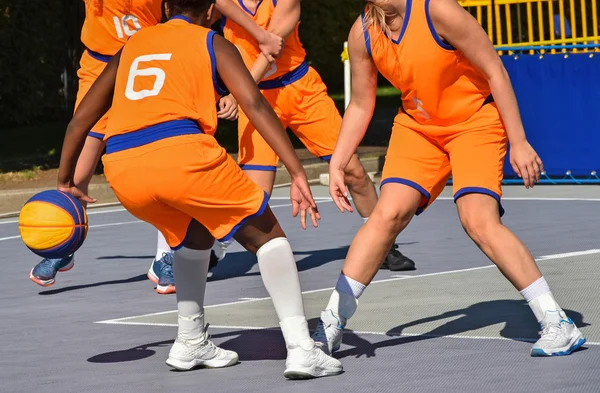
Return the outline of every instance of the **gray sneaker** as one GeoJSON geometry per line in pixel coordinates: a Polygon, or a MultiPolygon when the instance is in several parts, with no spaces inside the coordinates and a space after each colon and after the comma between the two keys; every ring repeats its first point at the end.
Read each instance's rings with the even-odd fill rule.
{"type": "Polygon", "coordinates": [[[541,337],[533,346],[531,352],[531,356],[537,357],[548,356],[563,356],[568,355],[583,345],[586,341],[579,329],[575,325],[572,320],[565,315],[564,312],[554,311],[547,311],[541,323],[542,330],[540,333],[541,337]]]}

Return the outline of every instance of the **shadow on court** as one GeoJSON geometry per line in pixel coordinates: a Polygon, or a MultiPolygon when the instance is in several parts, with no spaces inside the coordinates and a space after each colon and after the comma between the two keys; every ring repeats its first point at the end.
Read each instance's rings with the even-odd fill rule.
{"type": "Polygon", "coordinates": [[[144,281],[148,279],[146,273],[140,275],[120,280],[113,280],[94,283],[88,284],[84,284],[71,286],[50,290],[39,292],[39,295],[56,295],[61,293],[84,289],[97,287],[109,285],[126,284],[144,281]]]}
{"type": "MultiPolygon", "coordinates": [[[[257,258],[249,252],[244,251],[228,254],[225,258],[217,267],[212,270],[213,275],[207,281],[218,281],[236,277],[249,276],[259,276],[260,272],[251,272],[252,268],[257,264],[257,258]]],[[[303,258],[297,262],[297,267],[299,272],[317,268],[333,261],[344,261],[348,252],[349,246],[345,246],[339,248],[310,251],[295,251],[293,252],[296,257],[303,258]]],[[[418,242],[408,242],[406,243],[396,243],[400,246],[416,244],[418,242]]]]}
{"type": "MultiPolygon", "coordinates": [[[[373,343],[351,331],[344,333],[343,343],[351,348],[336,352],[335,358],[356,357],[376,357],[376,349],[391,347],[439,337],[456,335],[500,323],[506,324],[500,333],[502,337],[517,341],[531,342],[537,339],[537,324],[524,301],[510,300],[501,300],[479,303],[465,308],[411,322],[397,327],[387,332],[387,336],[393,338],[373,343]],[[460,317],[422,335],[394,337],[400,335],[405,328],[425,323],[454,317],[460,317]]],[[[285,342],[278,328],[255,330],[239,330],[210,335],[224,349],[236,351],[240,357],[240,361],[282,360],[286,358],[285,342]]],[[[93,363],[117,363],[141,360],[154,355],[157,348],[171,347],[173,340],[168,340],[141,345],[131,348],[99,354],[87,359],[93,363]]],[[[578,327],[590,326],[583,322],[583,314],[570,310],[565,310],[578,327]]],[[[318,319],[314,318],[308,322],[312,332],[316,326],[318,319]]]]}
{"type": "MultiPolygon", "coordinates": [[[[374,357],[377,349],[441,337],[458,335],[505,322],[505,326],[499,333],[501,337],[515,341],[534,342],[539,338],[538,331],[539,326],[533,316],[527,303],[523,300],[498,300],[478,303],[463,309],[456,310],[410,322],[396,327],[386,332],[387,336],[401,336],[393,339],[372,343],[354,333],[344,334],[343,343],[353,347],[336,353],[336,357],[341,358],[350,356],[361,357],[359,356],[374,357]],[[405,329],[426,323],[443,320],[449,318],[455,318],[426,333],[415,336],[402,336],[405,329]]],[[[564,310],[567,314],[579,328],[591,325],[584,322],[582,313],[571,310],[564,310]]]]}

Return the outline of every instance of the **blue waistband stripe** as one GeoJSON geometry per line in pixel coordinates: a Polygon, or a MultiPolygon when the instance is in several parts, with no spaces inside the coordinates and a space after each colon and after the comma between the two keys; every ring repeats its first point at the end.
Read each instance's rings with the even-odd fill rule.
{"type": "Polygon", "coordinates": [[[307,74],[309,70],[309,66],[307,61],[305,60],[302,64],[295,69],[289,72],[278,78],[261,82],[257,86],[262,90],[266,90],[280,88],[291,84],[297,81],[303,77],[307,74]]]}
{"type": "Polygon", "coordinates": [[[158,124],[136,131],[113,136],[108,139],[106,145],[106,154],[116,153],[125,150],[143,146],[167,138],[178,136],[196,134],[202,134],[203,132],[195,121],[187,119],[176,120],[158,124]]]}
{"type": "Polygon", "coordinates": [[[93,58],[102,62],[107,63],[112,59],[112,56],[100,54],[100,53],[89,50],[91,49],[86,49],[89,55],[93,58]]]}

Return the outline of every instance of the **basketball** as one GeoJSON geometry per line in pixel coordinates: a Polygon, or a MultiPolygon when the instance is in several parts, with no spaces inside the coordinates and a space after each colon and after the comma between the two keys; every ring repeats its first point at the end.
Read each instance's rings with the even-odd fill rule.
{"type": "Polygon", "coordinates": [[[42,258],[63,258],[70,255],[80,248],[86,238],[88,227],[87,215],[81,203],[71,195],[57,190],[48,190],[39,193],[30,198],[21,209],[19,220],[19,228],[22,240],[29,249],[42,258]]]}

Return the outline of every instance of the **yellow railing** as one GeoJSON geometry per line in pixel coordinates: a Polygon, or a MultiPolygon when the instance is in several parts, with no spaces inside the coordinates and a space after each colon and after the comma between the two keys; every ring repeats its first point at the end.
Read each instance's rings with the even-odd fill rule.
{"type": "Polygon", "coordinates": [[[524,51],[532,54],[536,51],[543,53],[547,51],[552,53],[569,51],[576,52],[600,51],[599,20],[597,4],[597,0],[459,0],[460,4],[470,12],[484,28],[499,52],[505,52],[524,51]]]}

